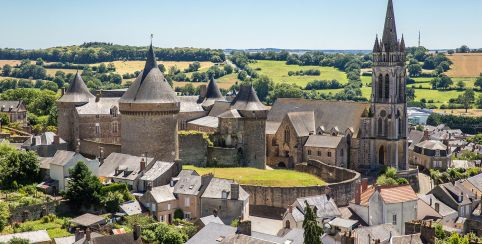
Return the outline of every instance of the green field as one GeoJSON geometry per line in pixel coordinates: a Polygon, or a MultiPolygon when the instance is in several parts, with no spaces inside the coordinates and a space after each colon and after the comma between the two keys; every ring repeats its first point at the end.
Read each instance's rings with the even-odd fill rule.
{"type": "Polygon", "coordinates": [[[296,186],[306,186],[325,185],[326,182],[308,173],[303,173],[291,170],[264,170],[252,168],[201,168],[190,165],[183,165],[183,169],[189,169],[194,170],[201,175],[213,173],[215,177],[235,180],[241,184],[267,186],[289,187],[296,186]]]}
{"type": "Polygon", "coordinates": [[[286,82],[295,84],[300,86],[304,88],[308,82],[315,80],[336,80],[345,85],[348,81],[345,73],[336,69],[332,67],[308,66],[290,65],[286,65],[284,61],[276,61],[260,60],[256,62],[248,65],[254,69],[262,69],[260,70],[256,70],[257,73],[261,75],[265,75],[271,78],[275,83],[286,82]],[[288,73],[290,71],[309,70],[307,69],[315,69],[320,70],[321,73],[320,76],[289,76],[288,73]]]}

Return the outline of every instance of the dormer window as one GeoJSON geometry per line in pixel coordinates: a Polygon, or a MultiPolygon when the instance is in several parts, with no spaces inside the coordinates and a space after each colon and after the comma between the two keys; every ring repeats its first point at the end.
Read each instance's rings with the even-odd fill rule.
{"type": "Polygon", "coordinates": [[[114,107],[112,107],[111,106],[110,113],[112,117],[117,117],[118,115],[118,108],[116,106],[112,106],[114,107]]]}
{"type": "Polygon", "coordinates": [[[224,190],[222,192],[222,197],[223,199],[227,199],[228,197],[228,192],[224,190]]]}

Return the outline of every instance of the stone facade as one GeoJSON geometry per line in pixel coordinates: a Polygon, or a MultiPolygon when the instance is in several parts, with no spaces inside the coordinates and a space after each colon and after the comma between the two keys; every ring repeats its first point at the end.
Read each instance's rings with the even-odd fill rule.
{"type": "Polygon", "coordinates": [[[190,164],[198,166],[202,166],[206,165],[207,159],[208,142],[204,139],[202,134],[187,134],[189,135],[179,134],[179,159],[181,164],[190,164]]]}

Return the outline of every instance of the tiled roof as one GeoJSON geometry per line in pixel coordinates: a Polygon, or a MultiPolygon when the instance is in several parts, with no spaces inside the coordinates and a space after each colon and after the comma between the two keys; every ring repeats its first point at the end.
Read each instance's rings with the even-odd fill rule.
{"type": "Polygon", "coordinates": [[[414,201],[418,199],[416,194],[413,189],[410,185],[402,185],[404,186],[385,187],[381,187],[380,192],[380,194],[385,203],[397,203],[410,201],[414,201]]]}

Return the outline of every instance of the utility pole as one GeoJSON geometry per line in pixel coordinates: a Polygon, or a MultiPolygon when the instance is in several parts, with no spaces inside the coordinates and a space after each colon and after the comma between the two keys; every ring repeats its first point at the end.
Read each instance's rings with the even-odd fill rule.
{"type": "Polygon", "coordinates": [[[418,42],[418,47],[421,47],[421,33],[419,29],[418,42]]]}

